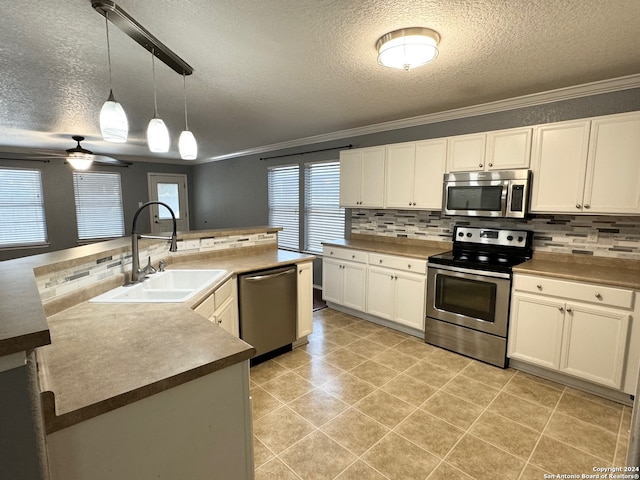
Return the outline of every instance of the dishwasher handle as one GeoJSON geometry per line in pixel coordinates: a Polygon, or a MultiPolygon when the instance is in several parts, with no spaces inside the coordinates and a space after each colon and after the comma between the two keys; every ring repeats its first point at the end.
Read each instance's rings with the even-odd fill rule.
{"type": "Polygon", "coordinates": [[[278,273],[252,276],[247,276],[243,277],[243,280],[254,282],[262,281],[282,276],[291,274],[296,272],[296,268],[292,268],[278,273]]]}

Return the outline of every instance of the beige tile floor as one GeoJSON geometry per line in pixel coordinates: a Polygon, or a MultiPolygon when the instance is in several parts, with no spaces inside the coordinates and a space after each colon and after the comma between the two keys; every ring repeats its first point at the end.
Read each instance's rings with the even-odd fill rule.
{"type": "Polygon", "coordinates": [[[624,465],[629,434],[631,408],[512,369],[502,370],[426,344],[420,339],[327,308],[314,312],[314,332],[309,338],[309,344],[251,368],[256,479],[336,479],[340,480],[409,479],[544,479],[544,473],[563,474],[593,473],[593,467],[624,465]]]}

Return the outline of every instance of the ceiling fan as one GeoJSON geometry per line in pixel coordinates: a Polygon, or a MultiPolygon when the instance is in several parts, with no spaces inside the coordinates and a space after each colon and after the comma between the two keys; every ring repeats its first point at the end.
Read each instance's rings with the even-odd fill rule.
{"type": "Polygon", "coordinates": [[[23,152],[6,152],[0,153],[0,158],[11,159],[26,160],[47,162],[54,159],[62,159],[66,161],[76,170],[86,170],[93,164],[127,167],[133,164],[132,162],[121,160],[105,155],[95,154],[91,151],[84,148],[79,144],[86,139],[82,136],[75,135],[71,138],[78,143],[75,147],[67,149],[64,153],[53,150],[44,150],[36,149],[23,152]]]}

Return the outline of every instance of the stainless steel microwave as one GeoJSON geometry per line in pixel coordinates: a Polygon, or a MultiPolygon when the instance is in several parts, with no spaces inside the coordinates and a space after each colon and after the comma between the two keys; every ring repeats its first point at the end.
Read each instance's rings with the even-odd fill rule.
{"type": "Polygon", "coordinates": [[[528,214],[531,177],[531,170],[502,170],[504,171],[448,173],[444,175],[443,204],[443,214],[453,216],[503,217],[510,218],[525,218],[528,214]]]}

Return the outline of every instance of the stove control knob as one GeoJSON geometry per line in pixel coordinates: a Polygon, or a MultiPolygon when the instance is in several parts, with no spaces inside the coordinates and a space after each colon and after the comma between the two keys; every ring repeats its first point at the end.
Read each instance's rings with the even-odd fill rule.
{"type": "Polygon", "coordinates": [[[472,235],[472,234],[473,233],[469,232],[465,235],[470,238],[472,235]]]}
{"type": "Polygon", "coordinates": [[[522,236],[519,236],[518,238],[518,242],[522,242],[524,240],[522,236]]]}
{"type": "Polygon", "coordinates": [[[508,235],[507,238],[508,241],[512,241],[513,240],[513,236],[512,235],[508,235]]]}
{"type": "Polygon", "coordinates": [[[459,232],[458,235],[459,237],[463,237],[464,235],[464,233],[463,232],[459,232]]]}

